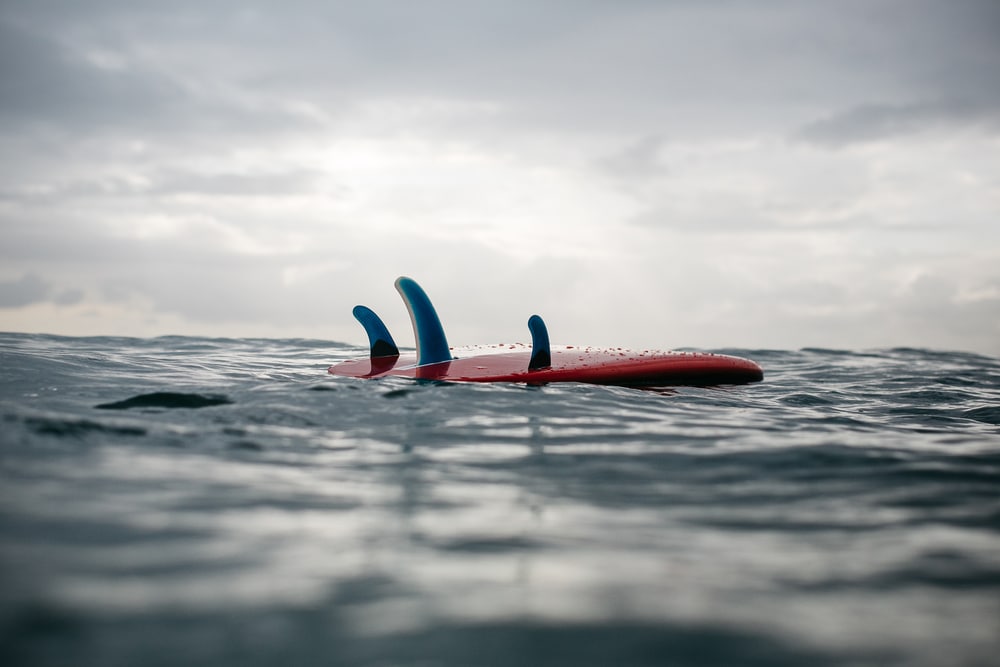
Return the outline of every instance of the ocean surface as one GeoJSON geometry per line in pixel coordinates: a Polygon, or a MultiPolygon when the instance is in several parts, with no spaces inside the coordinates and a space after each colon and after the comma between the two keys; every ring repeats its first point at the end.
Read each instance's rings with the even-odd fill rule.
{"type": "Polygon", "coordinates": [[[360,348],[313,340],[71,338],[0,333],[0,665],[328,665],[391,666],[602,665],[1000,665],[1000,359],[972,354],[923,350],[719,350],[754,359],[766,369],[764,383],[737,387],[648,390],[568,384],[537,387],[352,380],[327,375],[329,364],[367,353],[360,348]]]}

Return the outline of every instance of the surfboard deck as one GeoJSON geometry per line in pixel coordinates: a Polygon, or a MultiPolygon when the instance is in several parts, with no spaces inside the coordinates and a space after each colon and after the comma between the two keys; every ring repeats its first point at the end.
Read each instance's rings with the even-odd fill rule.
{"type": "Polygon", "coordinates": [[[763,371],[756,363],[742,358],[712,353],[667,351],[634,351],[618,348],[604,348],[561,346],[551,348],[551,365],[529,371],[531,347],[521,344],[500,344],[454,349],[452,359],[436,363],[418,365],[416,354],[355,359],[333,365],[327,370],[332,375],[357,378],[404,377],[427,380],[463,382],[508,382],[534,384],[545,384],[555,382],[579,382],[625,386],[708,386],[757,382],[763,380],[763,371]]]}

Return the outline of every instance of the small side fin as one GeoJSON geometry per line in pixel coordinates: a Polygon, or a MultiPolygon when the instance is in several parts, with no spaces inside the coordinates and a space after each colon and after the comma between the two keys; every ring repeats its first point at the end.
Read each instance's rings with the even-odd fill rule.
{"type": "Polygon", "coordinates": [[[368,336],[370,344],[370,358],[399,357],[399,351],[392,337],[384,323],[375,312],[363,305],[358,305],[352,311],[353,315],[364,328],[368,336]]]}
{"type": "Polygon", "coordinates": [[[442,325],[434,308],[423,289],[413,280],[407,277],[399,277],[395,282],[395,286],[402,298],[409,312],[416,342],[418,366],[453,360],[452,358],[442,325]]]}
{"type": "Polygon", "coordinates": [[[532,315],[528,321],[528,326],[531,333],[532,341],[532,351],[528,367],[529,371],[546,368],[551,366],[551,359],[550,344],[546,325],[540,316],[536,315],[532,315]]]}

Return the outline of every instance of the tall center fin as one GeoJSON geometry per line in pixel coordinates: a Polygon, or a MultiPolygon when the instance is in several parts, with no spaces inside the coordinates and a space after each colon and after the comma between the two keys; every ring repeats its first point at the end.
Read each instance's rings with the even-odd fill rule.
{"type": "Polygon", "coordinates": [[[402,298],[408,310],[413,328],[416,341],[418,366],[453,360],[441,323],[433,306],[423,289],[413,279],[406,277],[399,277],[395,282],[395,286],[402,298]]]}
{"type": "Polygon", "coordinates": [[[399,357],[399,351],[392,337],[384,323],[375,312],[363,305],[358,305],[352,310],[353,315],[364,328],[368,336],[370,344],[370,358],[393,357],[399,357]]]}
{"type": "Polygon", "coordinates": [[[532,351],[528,367],[528,371],[551,367],[551,359],[550,344],[546,325],[540,316],[536,315],[532,315],[528,321],[528,326],[531,333],[532,341],[532,351]]]}

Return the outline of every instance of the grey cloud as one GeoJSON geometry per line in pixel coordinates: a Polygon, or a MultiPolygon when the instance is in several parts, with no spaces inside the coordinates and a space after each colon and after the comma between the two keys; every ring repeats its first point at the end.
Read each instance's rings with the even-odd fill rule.
{"type": "Polygon", "coordinates": [[[64,289],[56,291],[52,283],[29,271],[16,280],[0,283],[0,308],[18,308],[35,304],[48,302],[61,306],[70,306],[75,305],[83,301],[85,294],[83,290],[74,288],[64,289]]]}
{"type": "Polygon", "coordinates": [[[44,87],[33,107],[68,122],[98,117],[130,127],[180,126],[230,132],[245,128],[298,130],[309,126],[309,120],[282,107],[283,100],[307,101],[334,119],[364,99],[425,97],[495,102],[504,112],[480,121],[568,131],[606,129],[693,133],[797,123],[804,112],[859,105],[882,94],[886,100],[957,97],[992,86],[1000,52],[989,26],[998,16],[993,3],[967,0],[955,3],[889,0],[826,5],[780,2],[761,5],[734,2],[508,3],[441,1],[421,4],[297,2],[277,13],[239,3],[172,3],[162,6],[121,3],[47,3],[39,10],[26,5],[5,9],[24,25],[73,39],[30,41],[21,33],[7,49],[14,82],[37,78],[44,87]],[[79,50],[89,45],[120,53],[133,69],[111,72],[79,64],[79,50]],[[41,102],[59,101],[58,110],[41,102]]]}
{"type": "Polygon", "coordinates": [[[71,53],[49,37],[0,21],[0,116],[10,121],[85,124],[149,123],[152,116],[158,116],[177,99],[180,91],[162,79],[151,79],[146,72],[139,74],[126,71],[105,71],[82,63],[78,54],[71,53]]]}
{"type": "Polygon", "coordinates": [[[1000,104],[965,101],[942,102],[903,105],[897,104],[872,104],[855,107],[803,126],[796,134],[796,138],[809,143],[834,147],[895,138],[904,135],[937,129],[957,130],[975,128],[995,132],[1000,130],[1000,104]]]}
{"type": "Polygon", "coordinates": [[[51,292],[51,285],[34,273],[26,273],[19,279],[12,281],[0,283],[0,308],[17,308],[45,301],[51,292]]]}
{"type": "MultiPolygon", "coordinates": [[[[282,99],[255,94],[253,90],[243,91],[225,79],[225,70],[208,63],[199,70],[174,70],[134,54],[141,46],[126,44],[109,56],[119,64],[113,67],[101,67],[88,61],[87,43],[68,43],[59,39],[52,26],[23,25],[2,19],[0,14],[0,121],[9,127],[58,129],[72,134],[98,132],[198,136],[217,133],[228,135],[308,129],[316,124],[314,120],[285,108],[282,99]],[[211,84],[206,85],[198,79],[204,75],[211,84]]],[[[154,31],[146,37],[151,41],[158,39],[155,26],[146,26],[154,31]]]]}
{"type": "Polygon", "coordinates": [[[69,288],[56,293],[52,300],[56,305],[65,306],[70,306],[79,304],[84,300],[85,294],[83,290],[74,288],[69,288]]]}
{"type": "Polygon", "coordinates": [[[670,169],[662,155],[665,140],[661,136],[654,135],[641,137],[629,143],[619,151],[596,161],[596,167],[626,190],[633,191],[668,174],[670,169]]]}
{"type": "Polygon", "coordinates": [[[692,212],[677,211],[667,206],[657,206],[644,209],[627,220],[629,224],[654,229],[688,233],[726,233],[741,234],[751,230],[760,231],[779,228],[778,223],[755,209],[754,203],[743,198],[720,191],[712,195],[713,207],[692,212]]]}
{"type": "Polygon", "coordinates": [[[103,199],[122,202],[137,198],[153,199],[181,195],[201,195],[231,197],[271,197],[292,196],[320,191],[343,192],[344,187],[329,182],[322,172],[314,169],[296,167],[264,171],[256,170],[241,171],[232,169],[198,170],[176,167],[159,167],[149,164],[134,164],[129,178],[113,173],[96,172],[71,178],[60,178],[58,173],[46,174],[52,180],[42,191],[14,182],[17,176],[12,174],[6,187],[0,187],[0,201],[25,205],[39,205],[56,202],[66,204],[103,199]]]}
{"type": "Polygon", "coordinates": [[[119,263],[134,255],[128,242],[112,238],[81,225],[78,220],[64,216],[36,219],[32,216],[13,220],[0,218],[0,234],[4,240],[0,247],[0,258],[13,262],[23,261],[69,265],[81,261],[105,268],[110,265],[119,263]]]}
{"type": "Polygon", "coordinates": [[[322,179],[322,172],[310,169],[296,169],[268,172],[244,172],[222,171],[202,173],[174,169],[155,172],[150,175],[151,185],[146,191],[157,194],[178,194],[182,193],[248,197],[290,195],[315,191],[322,179]]]}
{"type": "MultiPolygon", "coordinates": [[[[255,171],[240,172],[231,170],[199,171],[175,168],[149,168],[140,180],[106,176],[95,179],[78,180],[66,184],[45,196],[69,201],[76,198],[86,199],[106,197],[121,201],[130,197],[140,197],[153,198],[162,196],[201,195],[252,197],[264,196],[274,197],[312,192],[319,188],[322,174],[315,170],[298,168],[263,172],[255,171]]],[[[18,196],[18,193],[10,193],[11,198],[31,198],[31,194],[18,196]]]]}
{"type": "Polygon", "coordinates": [[[199,322],[219,323],[236,322],[264,322],[279,315],[286,317],[296,316],[300,321],[309,315],[302,310],[305,304],[289,298],[281,286],[281,274],[272,263],[261,263],[251,271],[219,271],[208,263],[187,263],[182,267],[171,261],[153,261],[141,272],[106,280],[103,286],[104,296],[113,301],[126,301],[134,295],[151,300],[158,311],[178,314],[199,322]]]}

